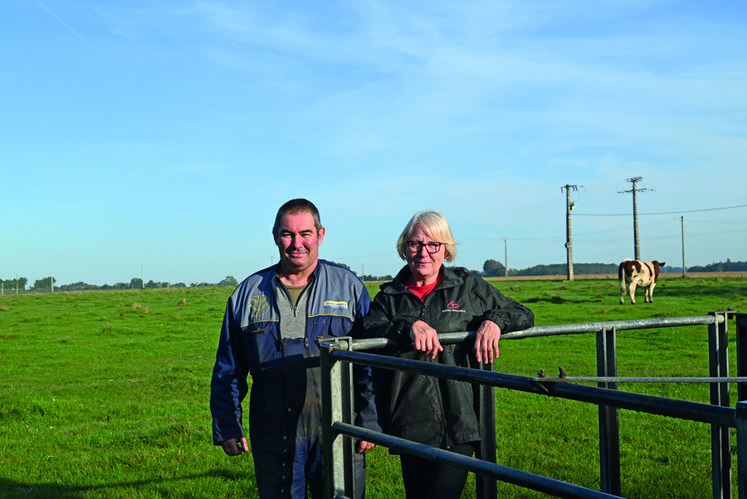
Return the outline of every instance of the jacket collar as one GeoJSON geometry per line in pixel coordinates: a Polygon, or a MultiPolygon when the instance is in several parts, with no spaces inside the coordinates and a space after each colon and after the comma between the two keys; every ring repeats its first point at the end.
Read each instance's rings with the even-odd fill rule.
{"type": "MultiPolygon", "coordinates": [[[[325,264],[330,263],[325,260],[319,258],[315,267],[312,273],[309,277],[309,281],[308,285],[310,285],[317,280],[321,267],[325,264]]],[[[274,274],[274,278],[280,283],[280,277],[279,273],[280,269],[280,261],[272,267],[274,274]]]]}
{"type": "MultiPolygon", "coordinates": [[[[408,266],[406,264],[399,272],[389,286],[382,286],[382,291],[392,294],[397,294],[407,292],[406,284],[412,274],[408,266]]],[[[453,287],[463,284],[463,279],[449,267],[443,266],[441,267],[442,275],[441,282],[436,286],[435,290],[453,287]]]]}

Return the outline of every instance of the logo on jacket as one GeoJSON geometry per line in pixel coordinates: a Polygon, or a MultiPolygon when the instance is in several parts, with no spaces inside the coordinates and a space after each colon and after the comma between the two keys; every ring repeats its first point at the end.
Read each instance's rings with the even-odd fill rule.
{"type": "Polygon", "coordinates": [[[269,309],[269,303],[267,297],[264,295],[257,295],[251,297],[249,301],[249,308],[252,316],[256,318],[261,316],[266,313],[269,309]]]}
{"type": "Polygon", "coordinates": [[[465,313],[466,311],[460,309],[460,305],[454,301],[450,301],[442,312],[454,312],[465,313]]]}
{"type": "Polygon", "coordinates": [[[349,304],[345,301],[339,301],[325,300],[323,305],[326,307],[341,309],[347,309],[349,304]]]}

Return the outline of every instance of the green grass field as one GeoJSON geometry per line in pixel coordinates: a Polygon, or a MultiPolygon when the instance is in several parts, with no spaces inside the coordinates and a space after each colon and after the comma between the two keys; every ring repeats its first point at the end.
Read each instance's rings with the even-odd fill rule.
{"type": "MultiPolygon", "coordinates": [[[[221,320],[230,288],[176,288],[123,291],[106,291],[0,296],[0,496],[12,498],[156,498],[255,497],[252,456],[229,458],[210,441],[209,384],[221,320]]],[[[498,463],[592,488],[599,487],[597,421],[597,407],[576,402],[499,389],[495,392],[498,463]]],[[[530,280],[494,282],[503,292],[533,308],[538,325],[700,315],[729,308],[747,313],[747,279],[714,277],[662,280],[656,290],[656,304],[620,305],[616,280],[530,280]]],[[[711,497],[710,428],[706,425],[621,410],[622,483],[624,497],[711,497]]],[[[617,339],[620,376],[706,376],[708,372],[707,327],[699,327],[620,332],[617,339]]],[[[594,334],[503,341],[496,371],[533,377],[541,368],[554,375],[561,364],[571,377],[596,374],[594,334]]],[[[379,447],[369,454],[367,498],[403,497],[398,460],[379,447]]],[[[688,384],[626,385],[625,390],[708,403],[708,386],[688,384]]],[[[499,482],[499,498],[543,497],[529,491],[499,482]]],[[[474,497],[474,482],[471,478],[463,496],[474,497]]],[[[732,375],[736,349],[730,340],[732,375]]],[[[736,401],[736,389],[732,389],[732,407],[736,401]]]]}

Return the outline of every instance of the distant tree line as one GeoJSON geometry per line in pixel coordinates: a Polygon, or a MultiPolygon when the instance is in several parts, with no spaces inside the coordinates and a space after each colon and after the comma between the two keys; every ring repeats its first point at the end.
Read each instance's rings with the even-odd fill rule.
{"type": "Polygon", "coordinates": [[[726,262],[713,263],[705,266],[694,266],[687,269],[688,272],[722,272],[747,271],[747,262],[732,262],[728,258],[726,262]]]}
{"type": "MultiPolygon", "coordinates": [[[[567,274],[567,263],[560,264],[538,265],[522,269],[513,269],[509,268],[507,273],[504,265],[496,260],[486,260],[482,272],[473,272],[484,277],[525,276],[562,275],[567,274]]],[[[714,272],[747,271],[747,262],[733,262],[727,258],[727,261],[715,263],[704,266],[694,266],[686,268],[686,272],[714,272]]],[[[619,263],[610,264],[602,263],[578,263],[573,266],[574,274],[581,275],[617,274],[619,263]]],[[[682,271],[682,267],[664,266],[661,271],[669,273],[682,271]]]]}
{"type": "MultiPolygon", "coordinates": [[[[567,273],[567,264],[560,264],[538,265],[522,269],[515,269],[509,268],[507,273],[504,264],[496,260],[491,259],[484,262],[482,272],[472,272],[483,277],[502,277],[506,276],[510,277],[527,276],[564,275],[567,273]]],[[[592,263],[581,263],[573,265],[575,274],[616,274],[618,269],[618,264],[592,263]]]]}
{"type": "MultiPolygon", "coordinates": [[[[33,286],[27,288],[28,279],[22,277],[11,279],[0,279],[0,290],[3,294],[26,293],[40,293],[62,291],[107,290],[141,289],[148,288],[183,288],[188,286],[183,282],[175,283],[149,281],[145,282],[140,278],[132,278],[129,283],[120,282],[112,285],[107,284],[101,285],[90,284],[83,282],[78,282],[69,284],[57,285],[55,279],[51,276],[42,279],[36,280],[33,286]]],[[[238,281],[232,276],[228,276],[217,283],[208,283],[204,282],[196,283],[191,283],[189,287],[230,286],[237,287],[238,281]]]]}
{"type": "MultiPolygon", "coordinates": [[[[132,278],[129,283],[122,282],[111,285],[96,285],[79,282],[68,284],[58,285],[53,277],[49,276],[35,281],[32,287],[28,287],[28,278],[20,277],[9,279],[0,279],[0,294],[29,293],[41,293],[57,291],[111,290],[188,287],[184,282],[174,283],[149,281],[144,283],[141,278],[132,278]]],[[[561,276],[567,274],[567,263],[560,264],[538,265],[522,269],[515,269],[509,268],[507,273],[503,263],[493,259],[485,260],[482,271],[472,270],[474,274],[483,277],[505,277],[536,276],[557,275],[561,276]]],[[[687,272],[714,272],[747,271],[747,262],[726,260],[726,262],[713,263],[708,265],[687,267],[687,272]]],[[[574,274],[582,275],[617,274],[618,264],[591,263],[579,263],[574,265],[574,274]]],[[[215,283],[203,282],[190,284],[189,287],[201,287],[224,286],[234,287],[238,285],[238,280],[232,276],[227,276],[220,281],[215,283]]],[[[393,279],[392,275],[379,276],[367,274],[363,276],[363,281],[389,281],[393,279]]],[[[681,267],[665,266],[663,272],[681,272],[681,267]]],[[[344,267],[350,269],[348,265],[337,263],[344,267]]]]}
{"type": "Polygon", "coordinates": [[[354,272],[353,273],[364,281],[370,282],[385,281],[390,281],[394,278],[390,275],[377,276],[375,275],[365,274],[361,277],[358,273],[354,271],[347,265],[343,263],[337,262],[331,262],[354,272]]]}

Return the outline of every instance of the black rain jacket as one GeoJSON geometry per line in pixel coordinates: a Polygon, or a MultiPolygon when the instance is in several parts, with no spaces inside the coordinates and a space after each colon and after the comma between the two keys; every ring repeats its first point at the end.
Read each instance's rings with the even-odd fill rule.
{"type": "MultiPolygon", "coordinates": [[[[531,328],[534,323],[533,313],[525,306],[505,296],[495,287],[461,267],[442,267],[442,280],[423,301],[404,286],[412,273],[406,265],[393,281],[382,285],[363,321],[363,335],[368,338],[385,337],[396,341],[398,348],[392,355],[402,358],[462,367],[478,367],[472,348],[473,342],[443,345],[443,350],[433,359],[421,352],[412,350],[412,341],[409,334],[413,324],[421,319],[440,333],[475,331],[486,318],[496,323],[503,333],[531,328]]],[[[470,383],[399,371],[376,369],[374,383],[380,424],[386,433],[434,447],[447,448],[481,440],[480,429],[474,405],[475,393],[470,383]]]]}

